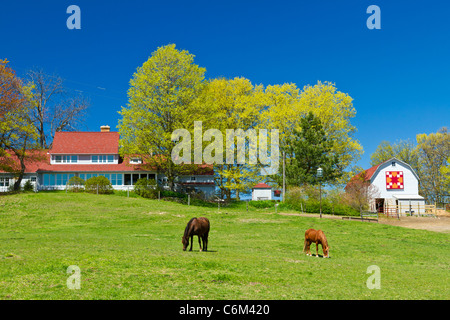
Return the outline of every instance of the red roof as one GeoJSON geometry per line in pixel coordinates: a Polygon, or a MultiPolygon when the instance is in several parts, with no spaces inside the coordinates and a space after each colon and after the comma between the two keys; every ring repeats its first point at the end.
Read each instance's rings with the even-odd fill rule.
{"type": "MultiPolygon", "coordinates": [[[[33,156],[31,159],[26,157],[25,166],[26,166],[25,173],[50,172],[101,172],[124,171],[148,171],[148,169],[142,169],[140,164],[129,164],[128,158],[118,164],[50,164],[50,155],[47,150],[31,150],[30,152],[33,156]]],[[[10,160],[19,171],[19,161],[15,155],[11,155],[10,160]]],[[[0,170],[0,172],[6,172],[1,170],[0,170]]]]}
{"type": "Polygon", "coordinates": [[[345,188],[346,189],[350,184],[361,176],[361,174],[365,173],[364,181],[370,181],[375,173],[379,167],[381,165],[386,162],[387,161],[383,162],[370,168],[359,173],[350,179],[345,188]]]}
{"type": "Polygon", "coordinates": [[[53,141],[52,148],[49,152],[52,154],[119,154],[119,132],[56,132],[53,141]]]}
{"type": "Polygon", "coordinates": [[[271,189],[272,187],[264,183],[260,183],[256,185],[252,188],[255,189],[271,189]]]}
{"type": "MultiPolygon", "coordinates": [[[[48,150],[30,150],[26,152],[33,157],[27,157],[25,161],[25,167],[26,165],[25,173],[61,172],[122,172],[145,171],[157,171],[150,168],[143,168],[141,164],[129,164],[129,158],[121,159],[118,164],[50,164],[50,160],[51,156],[48,152],[48,150]]],[[[198,175],[210,175],[214,174],[212,165],[199,165],[197,172],[192,173],[198,175]]],[[[20,170],[19,162],[16,156],[11,152],[7,151],[10,155],[8,163],[12,163],[16,170],[20,170]]],[[[4,172],[0,168],[0,172],[4,172]]]]}

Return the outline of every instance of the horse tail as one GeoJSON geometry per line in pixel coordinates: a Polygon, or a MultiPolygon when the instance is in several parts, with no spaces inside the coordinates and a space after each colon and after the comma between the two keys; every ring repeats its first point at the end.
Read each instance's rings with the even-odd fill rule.
{"type": "Polygon", "coordinates": [[[308,243],[309,231],[311,230],[307,230],[305,233],[305,238],[304,243],[303,252],[306,252],[308,243]]]}

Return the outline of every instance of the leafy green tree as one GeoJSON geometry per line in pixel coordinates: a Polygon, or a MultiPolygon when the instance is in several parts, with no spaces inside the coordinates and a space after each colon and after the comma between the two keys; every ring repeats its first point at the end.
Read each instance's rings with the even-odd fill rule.
{"type": "Polygon", "coordinates": [[[316,184],[320,181],[325,182],[332,182],[341,176],[342,172],[338,165],[339,157],[332,152],[333,145],[333,141],[328,138],[322,125],[320,119],[311,112],[301,120],[300,125],[301,130],[294,130],[294,133],[288,140],[286,168],[286,177],[287,185],[294,185],[299,186],[307,184],[316,184]],[[323,178],[317,178],[317,170],[320,166],[323,170],[323,178]]]}
{"type": "MultiPolygon", "coordinates": [[[[320,120],[328,140],[332,141],[331,151],[339,160],[336,166],[343,173],[332,182],[336,184],[342,184],[347,182],[351,175],[348,169],[353,164],[360,159],[363,149],[358,140],[353,137],[356,129],[351,123],[351,119],[357,114],[352,102],[352,98],[348,94],[338,91],[333,83],[319,82],[313,86],[307,85],[300,91],[295,84],[288,84],[268,86],[265,91],[267,98],[267,106],[262,113],[260,127],[280,129],[280,146],[281,152],[286,151],[289,146],[287,138],[293,134],[295,130],[300,131],[300,120],[311,112],[320,120]]],[[[273,180],[281,187],[282,179],[278,176],[272,176],[273,180]]]]}
{"type": "Polygon", "coordinates": [[[338,176],[333,183],[337,183],[342,184],[347,182],[349,177],[346,171],[353,164],[359,160],[363,152],[363,149],[358,140],[353,137],[357,129],[351,124],[351,120],[356,114],[356,110],[353,105],[353,99],[346,93],[338,91],[337,87],[331,82],[319,82],[313,86],[309,85],[304,87],[300,95],[300,108],[302,111],[301,115],[303,116],[310,112],[320,119],[327,138],[332,142],[331,153],[337,156],[338,160],[336,167],[343,174],[338,176]]]}

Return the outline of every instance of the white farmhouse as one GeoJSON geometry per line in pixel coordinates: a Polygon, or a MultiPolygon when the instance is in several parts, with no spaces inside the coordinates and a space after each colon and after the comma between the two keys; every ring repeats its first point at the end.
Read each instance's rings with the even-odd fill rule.
{"type": "Polygon", "coordinates": [[[264,183],[259,183],[252,188],[252,200],[272,200],[272,187],[264,183]]]}
{"type": "MultiPolygon", "coordinates": [[[[141,178],[154,179],[163,188],[168,189],[167,179],[163,173],[159,173],[157,168],[152,168],[145,164],[145,157],[137,155],[121,157],[119,153],[119,141],[120,137],[118,132],[111,132],[109,126],[102,126],[100,132],[56,132],[51,150],[29,150],[28,153],[34,157],[25,161],[25,172],[22,185],[29,180],[36,191],[43,190],[62,190],[66,189],[68,181],[75,176],[87,181],[90,177],[103,176],[109,180],[113,188],[117,190],[132,190],[135,183],[141,178]]],[[[190,175],[180,176],[175,183],[175,191],[202,192],[206,198],[214,197],[215,191],[214,172],[212,166],[204,165],[199,165],[196,171],[190,175]]],[[[0,193],[10,190],[15,181],[14,175],[0,169],[0,193]]],[[[15,163],[15,167],[19,167],[19,160],[11,154],[11,159],[15,163]]]]}
{"type": "Polygon", "coordinates": [[[370,202],[371,211],[376,211],[380,213],[425,213],[425,199],[419,195],[419,177],[413,168],[408,164],[395,158],[393,158],[366,170],[366,180],[370,180],[370,184],[376,187],[378,196],[370,202]]]}

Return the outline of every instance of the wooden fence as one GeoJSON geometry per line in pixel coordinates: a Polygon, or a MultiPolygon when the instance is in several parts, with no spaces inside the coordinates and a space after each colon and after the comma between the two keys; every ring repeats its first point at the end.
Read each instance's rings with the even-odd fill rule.
{"type": "Polygon", "coordinates": [[[434,205],[417,204],[411,205],[408,204],[390,205],[389,204],[384,206],[382,213],[389,217],[398,217],[402,215],[421,216],[436,216],[437,212],[436,206],[434,205]]]}

